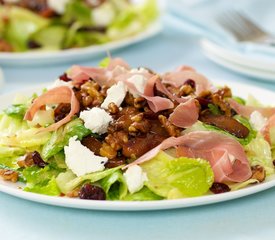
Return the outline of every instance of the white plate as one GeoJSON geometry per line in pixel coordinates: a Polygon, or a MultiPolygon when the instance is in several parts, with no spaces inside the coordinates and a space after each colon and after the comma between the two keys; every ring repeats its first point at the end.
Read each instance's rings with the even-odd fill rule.
{"type": "Polygon", "coordinates": [[[261,60],[254,58],[249,57],[237,51],[233,51],[225,48],[209,40],[204,39],[201,41],[201,45],[205,54],[209,59],[222,66],[230,69],[237,72],[250,76],[258,78],[267,79],[265,80],[275,81],[275,62],[261,60]]]}
{"type": "MultiPolygon", "coordinates": [[[[25,192],[18,188],[20,185],[0,180],[0,191],[21,198],[41,203],[58,206],[75,208],[99,210],[126,211],[133,211],[156,210],[171,209],[188,207],[193,206],[197,206],[215,203],[234,199],[238,198],[259,192],[275,186],[275,175],[270,177],[263,183],[255,185],[239,190],[221,194],[190,198],[173,200],[148,201],[138,202],[114,201],[99,201],[75,199],[62,197],[52,197],[33,193],[25,192]]],[[[263,103],[269,104],[274,102],[275,97],[275,93],[267,90],[242,84],[222,81],[216,81],[215,84],[222,85],[226,84],[231,87],[234,93],[239,96],[246,98],[251,93],[259,99],[263,103]]],[[[12,100],[15,94],[8,94],[0,96],[0,109],[7,107],[12,100]]],[[[34,92],[41,92],[37,91],[47,85],[45,85],[39,87],[28,89],[19,93],[31,95],[34,92]]]]}
{"type": "Polygon", "coordinates": [[[34,65],[41,65],[50,64],[50,65],[58,63],[73,62],[79,60],[83,60],[88,59],[92,56],[95,56],[108,51],[128,46],[142,41],[154,36],[160,32],[162,28],[160,21],[156,21],[156,22],[152,24],[143,31],[136,35],[119,40],[100,45],[74,49],[70,49],[58,51],[49,51],[45,52],[41,51],[34,52],[18,53],[0,53],[0,64],[5,65],[15,65],[19,66],[34,65]]]}

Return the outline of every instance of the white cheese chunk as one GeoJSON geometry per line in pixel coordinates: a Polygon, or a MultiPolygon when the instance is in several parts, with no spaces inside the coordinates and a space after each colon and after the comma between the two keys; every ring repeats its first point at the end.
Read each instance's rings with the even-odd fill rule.
{"type": "Polygon", "coordinates": [[[60,14],[64,13],[65,12],[65,8],[67,4],[70,0],[47,0],[48,6],[56,12],[60,14]]]}
{"type": "Polygon", "coordinates": [[[115,17],[115,13],[116,15],[113,5],[109,2],[105,2],[105,3],[98,7],[93,9],[91,12],[91,19],[93,23],[97,26],[103,26],[101,27],[107,26],[112,22],[115,17]]]}
{"type": "Polygon", "coordinates": [[[96,107],[93,108],[89,110],[85,110],[80,113],[80,117],[84,122],[84,126],[89,129],[94,133],[103,134],[107,132],[107,129],[109,125],[113,120],[109,113],[108,113],[103,109],[96,107]]]}
{"type": "Polygon", "coordinates": [[[267,118],[263,117],[261,113],[257,111],[253,111],[250,116],[250,122],[253,128],[257,130],[258,131],[260,131],[264,126],[266,124],[267,118]]]}
{"type": "Polygon", "coordinates": [[[123,175],[124,175],[125,180],[129,191],[130,193],[134,193],[137,192],[143,188],[144,182],[148,180],[146,173],[143,172],[141,167],[137,165],[133,165],[135,166],[130,166],[123,175]]]}
{"type": "Polygon", "coordinates": [[[108,160],[108,158],[104,157],[97,156],[91,151],[86,147],[82,145],[80,141],[76,140],[78,138],[75,136],[69,139],[69,145],[64,147],[65,157],[65,161],[69,169],[71,169],[73,173],[77,175],[78,177],[90,173],[104,170],[105,166],[104,165],[108,160]]]}
{"type": "Polygon", "coordinates": [[[56,79],[53,83],[53,84],[47,87],[48,90],[51,89],[62,86],[67,86],[71,88],[73,87],[72,83],[71,81],[67,82],[64,81],[59,79],[56,79]]]}
{"type": "Polygon", "coordinates": [[[102,108],[107,109],[108,109],[108,105],[113,102],[114,104],[115,102],[116,106],[120,107],[120,106],[124,99],[126,95],[127,91],[125,84],[121,81],[111,87],[107,90],[107,96],[101,106],[102,108]]]}
{"type": "MultiPolygon", "coordinates": [[[[143,94],[144,92],[147,81],[143,75],[137,74],[135,75],[134,75],[127,80],[129,82],[133,84],[134,84],[135,88],[141,93],[143,94]]],[[[131,91],[130,89],[130,93],[131,93],[135,96],[133,97],[137,97],[136,94],[131,92],[131,91]]]]}

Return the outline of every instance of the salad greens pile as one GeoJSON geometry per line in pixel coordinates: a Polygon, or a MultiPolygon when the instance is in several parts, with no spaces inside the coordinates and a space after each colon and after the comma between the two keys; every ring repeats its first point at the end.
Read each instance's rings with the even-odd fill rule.
{"type": "MultiPolygon", "coordinates": [[[[8,51],[17,52],[22,52],[32,50],[59,50],[73,48],[78,48],[106,43],[131,36],[143,31],[158,17],[158,9],[156,0],[150,0],[144,1],[143,5],[139,4],[134,4],[126,0],[106,0],[100,6],[92,7],[83,0],[68,0],[66,4],[63,12],[56,12],[51,16],[46,17],[36,12],[17,4],[11,5],[0,5],[0,40],[9,45],[8,51]]],[[[6,50],[0,47],[0,52],[6,50]]]]}
{"type": "MultiPolygon", "coordinates": [[[[125,170],[125,165],[110,167],[97,171],[92,171],[79,175],[68,166],[65,149],[69,146],[72,140],[76,142],[92,136],[95,141],[102,139],[101,135],[93,132],[86,127],[84,120],[76,115],[68,122],[52,132],[44,131],[39,131],[40,127],[46,127],[54,123],[53,105],[48,105],[36,112],[34,120],[24,120],[25,114],[39,94],[33,94],[30,98],[20,96],[16,97],[12,105],[3,110],[0,114],[0,176],[3,171],[10,170],[18,175],[18,181],[25,183],[24,191],[54,196],[72,196],[87,184],[91,184],[103,190],[107,200],[138,201],[173,199],[201,196],[207,194],[215,182],[215,176],[210,161],[201,158],[177,157],[173,149],[161,150],[147,161],[142,162],[135,166],[135,179],[129,179],[127,172],[131,167],[125,170]],[[140,185],[133,188],[129,185],[130,180],[132,185],[137,183],[140,185]],[[29,156],[33,161],[28,164],[29,156]]],[[[254,120],[235,114],[233,118],[249,130],[249,134],[244,138],[239,138],[221,128],[197,120],[195,124],[183,130],[181,136],[194,132],[205,132],[216,133],[234,140],[244,151],[249,163],[249,169],[255,167],[263,168],[266,176],[274,174],[273,157],[273,148],[255,126],[255,118],[254,120]]],[[[245,187],[249,184],[258,182],[257,178],[251,177],[245,181],[238,183],[228,182],[229,189],[234,190],[245,187]]],[[[211,105],[206,109],[219,116],[220,112],[216,105],[211,105]]],[[[250,98],[250,105],[258,106],[258,102],[250,98]]],[[[237,101],[245,106],[246,102],[239,97],[237,101]]],[[[131,163],[133,159],[128,158],[126,163],[131,163]]],[[[270,139],[274,139],[272,130],[270,139]]],[[[100,64],[106,65],[107,60],[100,64]]],[[[79,153],[80,158],[84,156],[79,153]]]]}

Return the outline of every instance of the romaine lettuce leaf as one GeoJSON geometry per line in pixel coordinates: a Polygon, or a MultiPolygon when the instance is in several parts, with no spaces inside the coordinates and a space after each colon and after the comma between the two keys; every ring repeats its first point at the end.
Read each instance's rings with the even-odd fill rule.
{"type": "Polygon", "coordinates": [[[118,170],[116,171],[104,178],[100,181],[100,185],[101,185],[106,194],[106,198],[109,200],[120,200],[124,198],[127,194],[127,186],[121,170],[118,170]]]}
{"type": "Polygon", "coordinates": [[[208,191],[212,184],[214,180],[214,174],[208,161],[201,159],[195,159],[183,157],[174,159],[170,156],[163,152],[160,152],[158,155],[149,161],[144,163],[140,165],[145,173],[147,174],[148,180],[145,184],[151,191],[158,195],[169,199],[178,198],[198,196],[202,195],[208,191]]]}
{"type": "Polygon", "coordinates": [[[271,148],[269,144],[263,137],[261,134],[258,134],[256,138],[251,141],[250,143],[245,146],[245,151],[251,166],[259,165],[263,167],[266,170],[266,174],[269,175],[273,173],[274,173],[273,159],[272,157],[271,148]]]}
{"type": "Polygon", "coordinates": [[[39,193],[43,194],[56,196],[60,195],[60,191],[56,183],[56,176],[62,171],[59,169],[53,168],[50,164],[43,168],[40,168],[36,166],[29,167],[24,169],[22,172],[24,179],[25,177],[26,186],[24,189],[24,191],[39,193]]]}
{"type": "Polygon", "coordinates": [[[56,179],[58,187],[60,188],[61,192],[65,194],[73,190],[84,182],[86,181],[94,183],[102,179],[115,172],[123,166],[119,166],[119,167],[109,169],[103,170],[105,171],[96,172],[84,175],[84,176],[77,177],[71,170],[68,170],[64,173],[60,173],[56,179]]]}
{"type": "Polygon", "coordinates": [[[43,147],[41,154],[42,158],[46,160],[53,156],[59,152],[64,149],[64,146],[68,145],[69,139],[74,136],[77,136],[79,140],[88,135],[92,132],[86,128],[85,127],[81,119],[77,118],[76,118],[65,125],[61,127],[53,133],[50,139],[46,143],[43,147]]]}
{"type": "Polygon", "coordinates": [[[20,119],[23,120],[23,118],[25,114],[28,107],[26,104],[16,104],[15,106],[15,104],[10,106],[4,110],[3,111],[7,116],[20,119]]]}
{"type": "Polygon", "coordinates": [[[23,51],[27,50],[27,43],[31,34],[46,26],[50,23],[48,19],[42,17],[24,8],[16,7],[14,6],[10,8],[6,7],[0,7],[4,9],[4,14],[8,14],[9,18],[8,24],[5,25],[4,35],[4,39],[8,41],[16,51],[23,51]]]}
{"type": "Polygon", "coordinates": [[[164,198],[160,196],[151,191],[150,189],[144,186],[141,190],[132,194],[128,194],[121,200],[130,201],[148,201],[157,200],[161,200],[164,198]]]}

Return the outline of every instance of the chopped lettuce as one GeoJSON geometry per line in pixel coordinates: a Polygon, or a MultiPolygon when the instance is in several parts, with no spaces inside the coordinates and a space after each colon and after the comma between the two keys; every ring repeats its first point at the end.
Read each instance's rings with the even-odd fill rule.
{"type": "Polygon", "coordinates": [[[20,119],[22,120],[25,114],[28,107],[26,104],[15,104],[13,105],[12,105],[7,108],[3,111],[6,115],[11,117],[20,119]]]}
{"type": "Polygon", "coordinates": [[[266,174],[269,175],[273,173],[274,173],[273,158],[272,159],[271,149],[269,143],[265,140],[261,134],[258,134],[256,138],[251,141],[250,143],[245,146],[245,151],[251,166],[260,165],[266,170],[266,174]]]}
{"type": "Polygon", "coordinates": [[[60,173],[61,169],[58,169],[54,168],[50,165],[45,166],[47,167],[41,168],[35,166],[24,169],[22,173],[25,180],[27,184],[23,191],[25,191],[43,194],[54,196],[58,196],[60,195],[60,191],[57,185],[56,180],[56,176],[60,173]]]}
{"type": "Polygon", "coordinates": [[[68,170],[64,173],[60,173],[56,179],[58,187],[60,188],[61,192],[65,194],[73,190],[84,182],[86,181],[94,183],[102,179],[115,172],[123,166],[119,166],[119,167],[108,169],[98,172],[96,172],[84,175],[84,176],[77,177],[71,170],[68,170]]]}
{"type": "Polygon", "coordinates": [[[52,25],[41,29],[33,34],[30,38],[30,40],[31,40],[38,44],[45,49],[57,50],[63,48],[63,44],[66,32],[67,32],[67,28],[65,26],[59,25],[52,25]]]}
{"type": "Polygon", "coordinates": [[[61,127],[53,133],[50,139],[45,144],[43,147],[41,154],[43,159],[47,160],[48,159],[64,149],[64,146],[68,145],[69,139],[74,136],[76,136],[80,140],[91,133],[84,125],[81,119],[77,118],[76,118],[65,125],[61,127]]]}
{"type": "Polygon", "coordinates": [[[157,200],[161,200],[164,198],[160,196],[151,191],[148,187],[143,187],[141,190],[132,194],[128,194],[121,200],[130,201],[148,201],[157,200]]]}
{"type": "Polygon", "coordinates": [[[165,197],[169,199],[198,196],[205,194],[211,186],[214,180],[214,175],[210,165],[208,161],[201,159],[195,159],[183,157],[174,159],[170,156],[163,152],[160,152],[158,155],[149,161],[144,163],[140,165],[145,173],[147,174],[148,180],[145,184],[151,191],[160,196],[165,197]]]}
{"type": "Polygon", "coordinates": [[[104,178],[100,181],[100,185],[101,185],[106,194],[106,198],[109,200],[122,200],[127,194],[127,186],[123,175],[121,171],[122,170],[118,170],[116,171],[104,178]]]}
{"type": "Polygon", "coordinates": [[[16,51],[23,51],[27,50],[27,45],[30,35],[49,24],[49,20],[38,15],[26,9],[18,7],[14,7],[10,8],[6,7],[0,7],[4,9],[4,10],[1,14],[8,14],[9,20],[5,27],[3,35],[16,51]]]}

